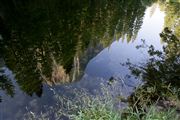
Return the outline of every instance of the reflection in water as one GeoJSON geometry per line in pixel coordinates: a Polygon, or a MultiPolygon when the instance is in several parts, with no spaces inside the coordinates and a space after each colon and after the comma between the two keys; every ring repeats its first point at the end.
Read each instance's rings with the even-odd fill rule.
{"type": "Polygon", "coordinates": [[[69,76],[70,75],[66,74],[65,69],[63,68],[64,67],[58,64],[57,63],[54,59],[53,57],[52,59],[53,62],[52,65],[53,63],[52,68],[52,73],[51,78],[47,78],[44,74],[43,76],[42,69],[42,68],[41,64],[38,64],[38,68],[40,72],[41,76],[46,83],[51,86],[53,85],[57,85],[58,83],[62,84],[60,83],[66,83],[66,82],[68,83],[70,81],[69,76]]]}
{"type": "MultiPolygon", "coordinates": [[[[178,9],[179,4],[169,3],[164,3],[163,1],[147,0],[131,0],[127,1],[121,0],[106,1],[102,0],[98,1],[92,0],[83,1],[75,0],[71,1],[51,0],[42,1],[42,0],[27,1],[7,0],[2,0],[0,3],[0,57],[6,63],[2,66],[11,70],[15,76],[15,79],[6,79],[1,81],[0,88],[10,96],[14,95],[14,88],[19,87],[21,92],[25,93],[33,98],[34,94],[40,97],[43,97],[43,91],[48,92],[46,85],[47,84],[54,87],[59,87],[54,85],[67,84],[73,82],[79,84],[81,88],[81,82],[84,78],[89,78],[82,84],[88,84],[91,90],[97,86],[90,86],[91,79],[97,80],[96,76],[92,77],[87,77],[88,69],[102,77],[107,75],[106,79],[110,78],[112,74],[108,70],[111,67],[107,68],[102,61],[98,69],[98,64],[86,68],[86,64],[93,62],[93,57],[97,55],[100,56],[103,51],[108,51],[109,45],[111,45],[110,51],[118,47],[119,42],[112,42],[116,40],[126,40],[127,44],[123,44],[122,49],[121,57],[125,56],[128,51],[128,44],[131,48],[130,41],[135,41],[136,38],[140,29],[145,31],[145,29],[141,29],[145,12],[147,6],[151,6],[154,2],[160,4],[160,8],[165,11],[166,15],[165,20],[165,26],[171,27],[176,26],[179,14],[178,9]],[[100,75],[101,70],[108,71],[102,75],[100,75]],[[173,20],[168,24],[166,18],[167,19],[173,20]],[[16,85],[12,84],[13,81],[16,81],[16,85]],[[176,16],[171,19],[172,14],[176,16]],[[79,83],[74,81],[81,80],[79,83]],[[107,50],[103,48],[108,47],[107,50]],[[175,25],[170,25],[175,23],[175,25]]],[[[111,71],[122,72],[122,74],[126,74],[126,70],[117,67],[111,71]]],[[[119,62],[123,62],[119,58],[115,62],[108,58],[104,60],[106,61],[110,60],[110,64],[119,62]]],[[[155,4],[151,11],[152,17],[154,12],[156,7],[155,4]]],[[[0,75],[4,79],[6,75],[3,71],[0,75]]],[[[111,57],[116,58],[117,52],[111,57]]],[[[177,35],[179,28],[175,27],[176,31],[177,35]]],[[[23,98],[30,100],[27,96],[23,98]]],[[[50,104],[49,100],[43,100],[46,101],[50,104]]],[[[105,59],[102,56],[101,59],[105,59]]]]}
{"type": "MultiPolygon", "coordinates": [[[[93,56],[86,58],[88,52],[86,52],[91,46],[95,47],[101,45],[103,48],[110,44],[112,40],[120,38],[126,38],[128,42],[135,39],[140,28],[141,27],[144,14],[146,7],[139,2],[135,1],[128,2],[122,1],[104,2],[106,1],[94,1],[84,2],[74,1],[70,3],[69,1],[58,1],[56,0],[43,2],[39,0],[30,2],[4,1],[2,3],[2,15],[1,19],[3,20],[4,31],[7,31],[7,34],[1,33],[3,37],[2,44],[3,57],[7,65],[16,75],[17,82],[22,90],[32,96],[35,92],[37,96],[41,96],[42,92],[42,82],[44,81],[50,85],[54,84],[67,83],[74,81],[81,75],[89,59],[93,57],[93,56]],[[83,61],[79,60],[84,57],[83,61]],[[10,35],[10,38],[6,37],[10,35]]],[[[145,4],[150,5],[150,2],[145,4]]]]}
{"type": "MultiPolygon", "coordinates": [[[[14,92],[14,87],[12,81],[10,79],[5,73],[6,72],[5,69],[1,68],[0,71],[0,90],[4,91],[6,94],[12,97],[13,97],[15,93],[14,92]]],[[[1,101],[1,95],[0,97],[0,103],[1,101]]]]}
{"type": "Polygon", "coordinates": [[[175,35],[179,38],[180,36],[180,8],[179,10],[180,6],[180,3],[175,2],[167,3],[159,2],[161,9],[165,11],[166,15],[165,17],[165,21],[164,28],[168,27],[168,28],[172,29],[175,35]]]}

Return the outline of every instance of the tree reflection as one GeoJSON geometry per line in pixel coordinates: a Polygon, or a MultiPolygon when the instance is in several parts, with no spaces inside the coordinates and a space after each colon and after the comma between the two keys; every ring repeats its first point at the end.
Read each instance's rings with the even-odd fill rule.
{"type": "Polygon", "coordinates": [[[41,96],[42,92],[42,83],[45,82],[51,85],[72,82],[78,78],[83,72],[84,67],[92,56],[85,53],[88,53],[89,48],[95,48],[99,49],[98,46],[106,47],[115,39],[126,38],[128,42],[135,39],[139,29],[140,29],[145,10],[147,5],[151,5],[153,1],[149,0],[131,0],[127,1],[121,0],[106,1],[102,0],[98,1],[92,0],[81,1],[77,0],[70,1],[68,0],[64,1],[60,0],[35,0],[31,1],[13,0],[2,0],[0,2],[1,20],[4,26],[2,32],[0,31],[3,37],[1,49],[6,64],[16,75],[17,82],[21,90],[30,95],[37,94],[35,95],[41,96]],[[84,58],[83,61],[79,59],[84,58]]]}
{"type": "MultiPolygon", "coordinates": [[[[15,93],[14,92],[14,84],[13,86],[12,81],[8,78],[9,77],[5,75],[5,73],[4,69],[0,69],[0,90],[4,91],[5,93],[11,97],[13,97],[15,93]]],[[[0,95],[0,97],[0,103],[2,100],[0,95]]]]}
{"type": "Polygon", "coordinates": [[[160,4],[160,8],[164,11],[165,11],[166,17],[165,15],[165,19],[164,23],[165,21],[164,25],[164,29],[166,27],[171,28],[174,32],[174,34],[178,37],[180,37],[180,18],[179,20],[180,16],[180,8],[179,10],[180,6],[180,2],[176,1],[178,2],[173,1],[175,2],[169,2],[171,1],[167,2],[162,1],[164,0],[159,0],[158,3],[160,4]]]}

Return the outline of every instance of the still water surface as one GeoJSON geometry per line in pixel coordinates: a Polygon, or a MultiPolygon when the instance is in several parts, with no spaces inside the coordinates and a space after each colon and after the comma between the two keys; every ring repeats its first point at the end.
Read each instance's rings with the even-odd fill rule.
{"type": "Polygon", "coordinates": [[[79,89],[85,89],[94,95],[96,90],[99,90],[101,83],[106,84],[112,76],[114,78],[120,83],[119,88],[124,96],[130,95],[135,87],[141,83],[141,81],[133,77],[127,67],[121,65],[129,59],[132,63],[139,64],[147,60],[148,56],[147,51],[136,49],[136,46],[141,44],[143,38],[149,46],[150,44],[154,45],[156,49],[162,50],[162,42],[159,35],[165,26],[165,21],[166,13],[161,4],[154,2],[133,2],[116,1],[109,3],[104,1],[98,2],[93,1],[86,3],[73,2],[71,3],[62,2],[60,5],[58,1],[54,0],[50,3],[44,3],[40,1],[29,3],[19,2],[10,4],[6,2],[1,2],[5,5],[1,11],[1,18],[3,22],[2,26],[1,37],[0,68],[1,84],[5,86],[0,89],[0,96],[1,100],[0,107],[0,120],[23,119],[23,114],[30,110],[36,113],[42,112],[48,108],[48,106],[56,106],[56,100],[54,96],[57,94],[60,95],[69,94],[74,88],[79,89]],[[69,5],[68,8],[64,6],[69,5]]]}

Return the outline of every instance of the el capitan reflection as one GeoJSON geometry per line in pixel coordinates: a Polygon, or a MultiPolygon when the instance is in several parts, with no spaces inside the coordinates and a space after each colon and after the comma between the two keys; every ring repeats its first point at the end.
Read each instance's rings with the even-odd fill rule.
{"type": "MultiPolygon", "coordinates": [[[[90,91],[96,90],[101,82],[106,83],[111,78],[116,78],[116,74],[120,78],[129,73],[128,68],[121,67],[120,63],[122,63],[129,58],[133,61],[143,61],[148,55],[137,52],[135,46],[140,44],[140,40],[144,39],[151,44],[160,47],[164,44],[159,35],[166,27],[174,32],[175,36],[179,37],[179,13],[180,3],[167,2],[163,0],[98,0],[100,1],[90,0],[83,1],[75,0],[72,1],[68,0],[64,1],[58,0],[35,0],[31,1],[15,0],[1,0],[0,3],[0,97],[1,101],[0,107],[6,109],[0,109],[4,119],[12,119],[16,118],[20,120],[25,112],[26,107],[38,113],[44,110],[43,105],[46,109],[50,106],[56,106],[56,101],[53,89],[57,90],[59,95],[66,95],[72,97],[71,88],[65,88],[71,86],[79,89],[84,88],[90,91]]],[[[128,89],[132,89],[137,85],[135,81],[132,77],[125,76],[127,80],[125,82],[129,85],[128,89]]],[[[125,94],[130,92],[127,90],[125,94]]]]}
{"type": "Polygon", "coordinates": [[[44,2],[40,0],[37,1],[26,2],[20,1],[2,1],[2,8],[1,10],[4,29],[1,33],[3,38],[1,41],[2,46],[1,47],[3,58],[7,67],[11,69],[16,76],[16,80],[22,91],[31,96],[34,92],[37,96],[41,96],[42,93],[43,81],[50,85],[64,83],[68,83],[77,80],[83,73],[83,71],[87,63],[92,57],[98,53],[94,52],[96,54],[87,54],[93,47],[97,49],[92,51],[99,51],[108,46],[113,40],[126,37],[128,42],[135,39],[141,26],[146,6],[150,5],[154,1],[149,2],[145,5],[137,1],[126,2],[128,1],[98,1],[88,1],[84,2],[74,1],[73,2],[67,1],[56,1],[58,0],[44,2]]]}

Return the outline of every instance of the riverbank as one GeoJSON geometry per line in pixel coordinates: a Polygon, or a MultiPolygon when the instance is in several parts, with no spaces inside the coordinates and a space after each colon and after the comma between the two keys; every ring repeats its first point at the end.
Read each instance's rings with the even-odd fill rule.
{"type": "Polygon", "coordinates": [[[60,101],[58,105],[49,110],[46,110],[49,112],[38,115],[30,111],[25,115],[25,119],[30,120],[47,120],[51,119],[53,113],[53,119],[56,120],[169,120],[173,119],[174,120],[178,120],[180,119],[177,106],[174,104],[176,106],[169,106],[167,102],[168,101],[158,101],[156,101],[158,102],[153,104],[140,107],[135,104],[133,105],[126,103],[127,107],[117,108],[118,103],[122,102],[122,100],[117,98],[114,98],[110,93],[105,90],[101,96],[100,95],[92,96],[85,91],[81,91],[77,92],[76,90],[76,94],[77,96],[82,95],[78,98],[73,100],[71,99],[67,99],[66,97],[58,96],[57,94],[57,97],[60,101]],[[165,105],[165,102],[167,106],[162,106],[165,105]],[[66,105],[67,107],[63,106],[66,105]]]}

